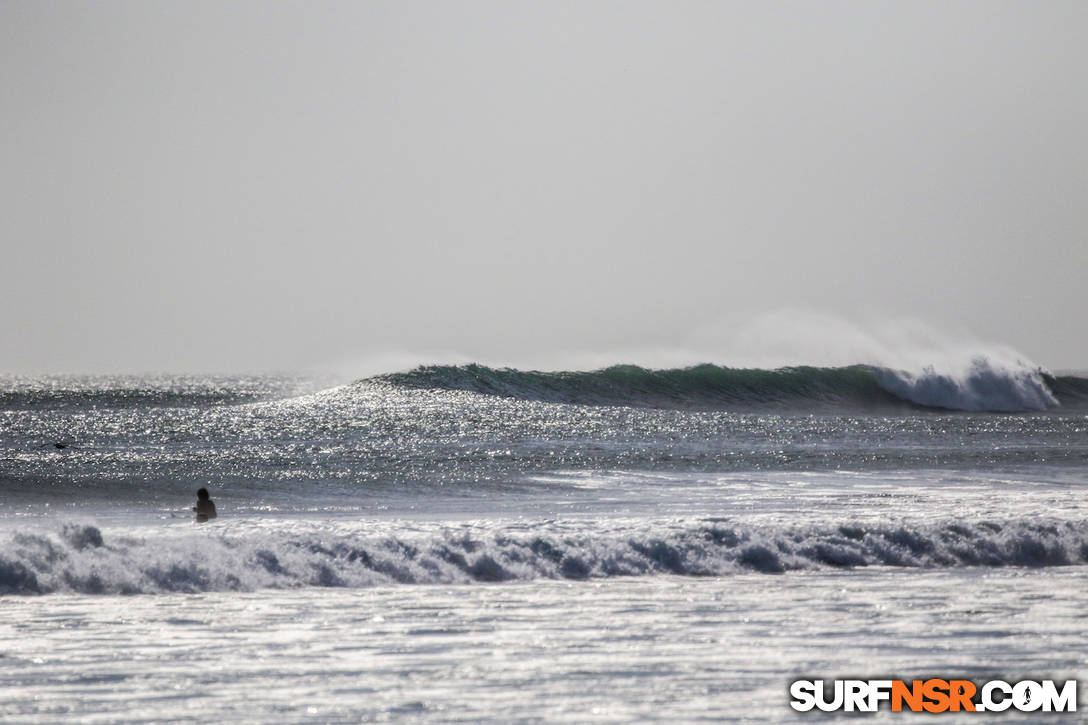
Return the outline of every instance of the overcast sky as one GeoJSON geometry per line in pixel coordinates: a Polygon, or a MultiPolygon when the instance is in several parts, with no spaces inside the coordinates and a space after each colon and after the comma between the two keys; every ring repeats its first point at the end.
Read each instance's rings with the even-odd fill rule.
{"type": "Polygon", "coordinates": [[[544,365],[558,356],[647,349],[701,349],[727,364],[752,319],[813,332],[806,319],[848,320],[874,331],[910,319],[954,337],[1002,343],[1051,368],[1088,368],[1088,2],[586,2],[177,2],[0,2],[0,372],[288,370],[408,354],[544,365]]]}

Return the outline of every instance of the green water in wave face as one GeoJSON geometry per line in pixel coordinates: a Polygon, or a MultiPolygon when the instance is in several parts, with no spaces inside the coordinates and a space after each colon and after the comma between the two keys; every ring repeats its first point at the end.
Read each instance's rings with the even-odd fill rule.
{"type": "Polygon", "coordinates": [[[932,409],[1014,412],[1041,411],[1062,406],[1083,408],[1088,400],[1088,381],[1073,377],[1054,378],[1040,370],[1022,365],[999,364],[981,356],[963,364],[940,370],[931,367],[915,372],[865,365],[831,368],[805,366],[774,369],[737,369],[708,364],[679,369],[652,370],[624,364],[590,372],[546,372],[487,367],[479,365],[422,367],[410,372],[379,376],[377,380],[404,387],[445,390],[460,390],[526,400],[578,404],[750,412],[869,414],[905,414],[932,409]]]}
{"type": "Polygon", "coordinates": [[[866,366],[839,368],[798,367],[775,370],[734,369],[706,364],[683,369],[651,370],[632,365],[615,366],[592,372],[546,372],[491,368],[479,365],[422,367],[412,372],[381,376],[380,380],[407,387],[468,391],[530,400],[593,405],[626,405],[638,407],[700,409],[826,410],[831,408],[864,410],[868,409],[905,410],[912,406],[881,388],[875,370],[866,366]]]}

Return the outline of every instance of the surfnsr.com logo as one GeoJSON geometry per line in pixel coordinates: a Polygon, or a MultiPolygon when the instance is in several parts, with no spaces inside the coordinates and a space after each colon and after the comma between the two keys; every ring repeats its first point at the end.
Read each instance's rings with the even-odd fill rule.
{"type": "Polygon", "coordinates": [[[1023,712],[1075,712],[1077,708],[1077,680],[1068,680],[1060,684],[1052,680],[1025,680],[1012,683],[993,679],[980,685],[968,680],[934,678],[925,680],[837,680],[796,680],[790,685],[791,707],[795,710],[805,712],[815,709],[823,711],[876,712],[887,702],[893,712],[905,711],[934,713],[953,712],[1001,712],[1011,709],[1023,712]]]}

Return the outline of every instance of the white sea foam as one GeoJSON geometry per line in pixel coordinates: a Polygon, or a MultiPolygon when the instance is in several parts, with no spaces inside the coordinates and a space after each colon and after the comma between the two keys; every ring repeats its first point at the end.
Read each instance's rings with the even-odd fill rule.
{"type": "Polygon", "coordinates": [[[93,594],[222,591],[309,586],[352,587],[397,584],[438,584],[546,579],[581,579],[670,574],[699,576],[863,566],[932,567],[987,566],[1055,566],[1088,562],[1088,525],[1083,521],[952,521],[922,526],[846,523],[836,526],[743,527],[720,521],[676,522],[666,526],[584,521],[577,525],[498,525],[475,529],[434,527],[421,532],[381,536],[291,530],[239,535],[217,534],[207,530],[148,538],[105,535],[96,526],[68,524],[55,531],[16,531],[4,545],[0,560],[0,593],[32,594],[65,591],[93,594]]]}
{"type": "MultiPolygon", "coordinates": [[[[33,725],[73,722],[299,723],[304,722],[564,722],[593,723],[742,721],[751,723],[796,721],[787,699],[788,683],[800,677],[889,676],[906,679],[946,676],[1013,681],[1043,676],[1085,680],[1083,614],[1088,605],[1088,567],[1052,567],[1038,570],[969,568],[923,570],[879,567],[812,571],[782,576],[748,574],[726,577],[619,577],[583,583],[544,579],[504,586],[386,586],[120,597],[77,595],[4,598],[0,638],[0,720],[33,725]]],[[[885,708],[875,722],[899,722],[906,713],[891,713],[885,708]]],[[[940,722],[973,723],[978,716],[950,714],[940,722]]]]}
{"type": "Polygon", "coordinates": [[[1044,368],[1013,347],[976,338],[963,330],[951,333],[916,319],[870,319],[866,323],[809,310],[781,309],[744,320],[734,320],[704,327],[694,335],[694,347],[705,354],[716,353],[712,359],[732,366],[768,368],[801,365],[828,366],[869,365],[883,370],[882,385],[890,392],[921,405],[959,410],[998,411],[1044,410],[1059,405],[1043,379],[1044,368]]]}
{"type": "Polygon", "coordinates": [[[954,369],[939,371],[930,365],[918,373],[885,369],[880,370],[880,383],[885,389],[902,398],[921,405],[955,410],[1016,412],[1021,411],[1038,411],[1059,406],[1059,402],[1047,386],[1040,370],[1020,363],[1002,364],[986,357],[976,357],[954,369]]]}

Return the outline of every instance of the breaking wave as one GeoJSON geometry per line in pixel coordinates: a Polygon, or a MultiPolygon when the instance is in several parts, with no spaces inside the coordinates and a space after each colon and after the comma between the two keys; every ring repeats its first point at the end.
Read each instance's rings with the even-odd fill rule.
{"type": "Polygon", "coordinates": [[[1036,368],[1004,366],[980,356],[961,369],[948,372],[927,368],[918,373],[867,365],[830,368],[790,367],[771,370],[731,368],[708,364],[681,369],[652,370],[632,365],[621,365],[590,372],[546,372],[488,367],[476,364],[457,366],[428,366],[372,379],[404,387],[453,390],[548,402],[596,405],[627,405],[641,407],[740,410],[774,409],[804,411],[883,411],[932,409],[1005,412],[1041,411],[1061,406],[1085,407],[1088,402],[1088,380],[1074,377],[1056,378],[1036,368]]]}
{"type": "Polygon", "coordinates": [[[467,533],[463,528],[379,537],[346,534],[276,532],[235,536],[203,530],[153,540],[124,536],[106,536],[95,526],[69,524],[56,531],[16,532],[0,550],[0,595],[63,592],[98,594],[228,591],[307,587],[359,587],[396,584],[438,584],[553,579],[586,579],[663,574],[694,576],[721,576],[753,572],[775,574],[797,570],[873,566],[926,568],[945,567],[1057,566],[1088,563],[1088,522],[1017,520],[1010,521],[952,522],[921,527],[847,524],[831,527],[752,528],[712,520],[641,530],[502,530],[467,533]]]}

